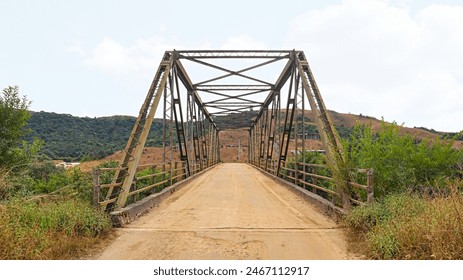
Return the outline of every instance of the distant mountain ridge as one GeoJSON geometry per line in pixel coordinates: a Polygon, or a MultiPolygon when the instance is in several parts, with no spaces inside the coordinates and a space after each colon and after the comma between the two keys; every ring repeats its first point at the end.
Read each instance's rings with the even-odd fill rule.
{"type": "MultiPolygon", "coordinates": [[[[35,137],[44,140],[45,144],[41,153],[53,159],[60,159],[68,161],[99,159],[123,149],[132,130],[137,117],[127,116],[116,116],[92,118],[86,117],[77,117],[67,114],[60,114],[40,111],[42,112],[32,112],[28,125],[32,132],[24,140],[30,140],[35,137]]],[[[359,123],[372,126],[375,131],[381,127],[381,120],[366,116],[340,113],[330,111],[334,124],[341,137],[348,137],[352,131],[353,126],[359,123]]],[[[240,115],[216,118],[218,124],[225,124],[229,127],[247,127],[258,112],[244,112],[240,115]]],[[[409,128],[403,127],[403,132],[408,133],[420,139],[442,137],[452,137],[456,135],[423,128],[409,128]]],[[[162,146],[162,119],[155,119],[151,128],[147,145],[153,147],[162,146]]],[[[306,131],[316,132],[316,128],[311,119],[311,114],[307,114],[306,120],[307,124],[306,131]]],[[[459,140],[463,140],[463,136],[459,134],[459,140]]]]}
{"type": "MultiPolygon", "coordinates": [[[[77,117],[67,114],[61,114],[45,112],[31,112],[31,118],[28,123],[31,133],[27,136],[25,140],[30,140],[36,137],[45,141],[45,145],[42,149],[43,154],[53,159],[62,159],[68,161],[80,160],[85,157],[88,159],[93,159],[102,158],[124,148],[126,143],[135,123],[136,118],[131,116],[117,116],[93,118],[85,117],[77,117]]],[[[161,130],[163,121],[158,119],[153,122],[147,144],[149,146],[162,145],[161,130]]]]}

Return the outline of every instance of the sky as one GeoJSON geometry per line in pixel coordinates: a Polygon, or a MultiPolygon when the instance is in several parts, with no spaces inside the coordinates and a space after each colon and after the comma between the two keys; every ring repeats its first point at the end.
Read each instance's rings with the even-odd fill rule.
{"type": "Polygon", "coordinates": [[[0,88],[18,85],[21,93],[32,101],[31,110],[63,113],[84,117],[123,115],[137,116],[164,51],[168,50],[221,49],[296,49],[304,51],[328,109],[343,113],[360,114],[397,122],[409,127],[426,127],[442,131],[457,132],[463,129],[463,0],[421,1],[409,0],[344,0],[309,1],[299,0],[273,1],[247,1],[178,0],[162,1],[146,0],[118,1],[0,0],[0,88]]]}

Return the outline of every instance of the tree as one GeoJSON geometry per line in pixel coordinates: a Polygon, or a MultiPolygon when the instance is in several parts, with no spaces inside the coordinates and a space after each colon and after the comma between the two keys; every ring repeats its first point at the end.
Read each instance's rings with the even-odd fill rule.
{"type": "Polygon", "coordinates": [[[20,97],[18,86],[9,86],[3,90],[0,96],[0,167],[9,167],[22,162],[26,158],[36,153],[40,145],[38,141],[34,141],[34,144],[28,145],[22,141],[22,138],[31,131],[26,127],[27,122],[30,117],[28,110],[31,102],[24,96],[20,97]]]}

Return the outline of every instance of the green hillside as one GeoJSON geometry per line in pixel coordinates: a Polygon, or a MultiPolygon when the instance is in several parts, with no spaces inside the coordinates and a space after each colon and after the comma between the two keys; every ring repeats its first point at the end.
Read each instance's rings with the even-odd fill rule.
{"type": "MultiPolygon", "coordinates": [[[[42,148],[41,153],[53,159],[62,159],[68,161],[78,161],[102,158],[124,148],[135,122],[136,118],[131,116],[116,116],[95,118],[77,117],[67,114],[42,112],[31,112],[31,119],[27,122],[31,132],[25,140],[30,141],[35,137],[44,141],[46,145],[42,148]]],[[[381,127],[381,121],[374,118],[349,114],[343,114],[331,111],[334,123],[339,135],[343,138],[349,137],[355,124],[371,124],[375,130],[381,127]]],[[[258,112],[249,111],[238,114],[231,114],[227,116],[216,116],[215,120],[220,128],[225,129],[248,127],[258,112]]],[[[454,138],[462,141],[462,134],[449,134],[423,128],[410,128],[402,127],[401,130],[422,139],[428,137],[454,138]]],[[[155,119],[153,123],[146,146],[162,146],[162,119],[155,119]]],[[[305,118],[306,126],[305,133],[316,133],[317,129],[308,114],[305,118]]],[[[280,118],[284,121],[285,113],[281,112],[280,118]]],[[[298,125],[298,133],[302,133],[302,129],[298,125]]],[[[301,121],[300,116],[297,121],[301,121]]]]}
{"type": "MultiPolygon", "coordinates": [[[[68,161],[78,161],[102,158],[124,148],[135,123],[136,118],[131,116],[117,116],[93,118],[85,117],[76,117],[69,114],[61,114],[45,112],[31,112],[31,118],[28,122],[28,127],[32,130],[25,140],[30,141],[35,137],[44,141],[46,145],[42,148],[41,153],[53,159],[60,159],[68,161]]],[[[247,127],[256,116],[257,112],[244,112],[240,114],[232,114],[228,116],[216,117],[217,124],[223,129],[247,127]]],[[[147,142],[147,146],[162,146],[162,119],[155,119],[151,128],[150,134],[147,142]]],[[[338,126],[338,130],[342,137],[347,137],[352,129],[338,126]]],[[[307,119],[308,124],[306,128],[306,132],[316,132],[316,127],[307,119]]]]}
{"type": "MultiPolygon", "coordinates": [[[[26,140],[30,140],[35,137],[44,140],[45,145],[42,149],[41,153],[53,159],[61,159],[71,161],[104,157],[124,148],[135,122],[136,118],[129,116],[117,116],[94,118],[82,117],[77,117],[67,114],[61,114],[45,112],[31,112],[32,116],[28,123],[29,128],[33,131],[28,135],[26,140]]],[[[162,145],[161,131],[162,125],[162,121],[157,119],[153,122],[147,146],[158,146],[162,145]]]]}

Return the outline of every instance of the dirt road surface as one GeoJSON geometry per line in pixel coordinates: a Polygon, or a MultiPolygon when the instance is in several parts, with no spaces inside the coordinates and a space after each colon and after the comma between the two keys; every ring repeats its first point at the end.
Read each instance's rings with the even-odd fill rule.
{"type": "Polygon", "coordinates": [[[317,211],[314,207],[247,164],[230,163],[222,164],[199,176],[187,186],[176,192],[151,211],[126,227],[117,230],[118,238],[94,258],[101,259],[182,259],[186,260],[217,259],[353,259],[347,252],[345,238],[341,229],[331,220],[317,211]]]}

